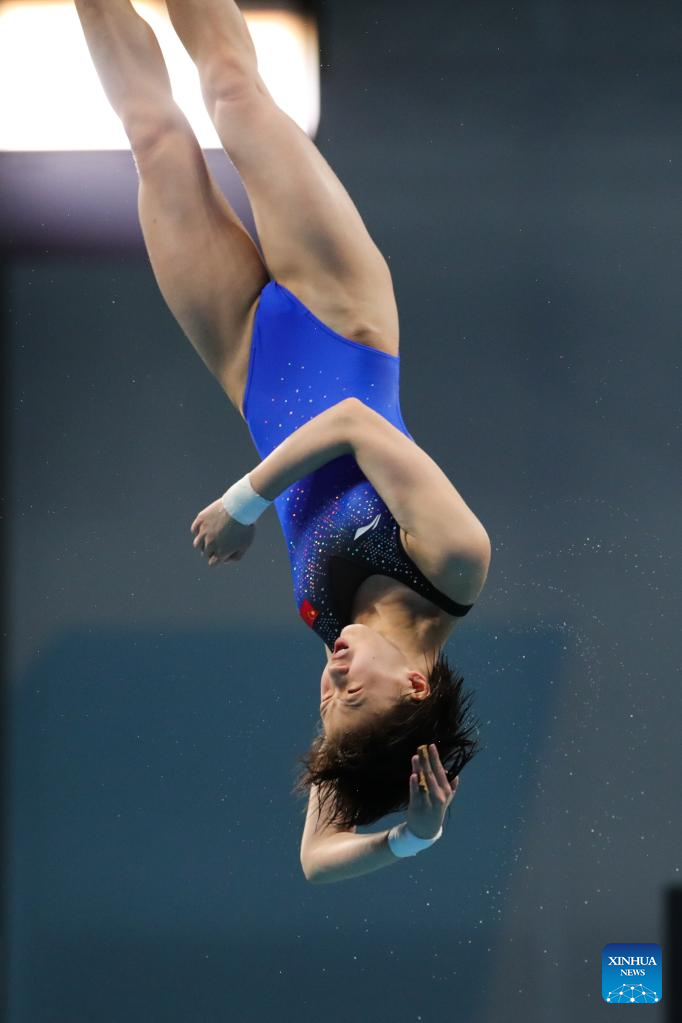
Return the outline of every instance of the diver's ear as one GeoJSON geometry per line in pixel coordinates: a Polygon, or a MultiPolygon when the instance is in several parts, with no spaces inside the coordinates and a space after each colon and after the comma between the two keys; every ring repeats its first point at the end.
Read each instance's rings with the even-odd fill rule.
{"type": "Polygon", "coordinates": [[[430,695],[430,685],[427,678],[421,673],[417,671],[412,671],[408,673],[408,678],[411,684],[412,689],[411,698],[422,700],[426,698],[430,695]]]}

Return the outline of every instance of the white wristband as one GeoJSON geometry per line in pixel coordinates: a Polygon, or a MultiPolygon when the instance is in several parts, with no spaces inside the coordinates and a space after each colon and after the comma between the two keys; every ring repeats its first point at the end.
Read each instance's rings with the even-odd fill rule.
{"type": "Polygon", "coordinates": [[[259,517],[273,502],[262,497],[253,490],[247,474],[236,482],[221,497],[223,506],[230,516],[238,522],[245,525],[253,524],[259,517]]]}
{"type": "Polygon", "coordinates": [[[408,822],[404,821],[390,829],[388,836],[388,842],[392,852],[398,857],[406,857],[415,855],[431,845],[441,837],[443,833],[442,824],[436,835],[429,839],[422,839],[412,833],[407,826],[408,822]]]}

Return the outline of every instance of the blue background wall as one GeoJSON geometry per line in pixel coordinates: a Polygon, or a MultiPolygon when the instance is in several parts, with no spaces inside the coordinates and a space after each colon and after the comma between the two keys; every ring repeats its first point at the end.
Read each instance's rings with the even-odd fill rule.
{"type": "MultiPolygon", "coordinates": [[[[192,548],[189,526],[197,511],[256,463],[246,428],[182,335],[158,293],[137,234],[125,248],[60,246],[53,237],[6,232],[5,275],[9,407],[7,565],[8,768],[6,803],[10,1023],[298,1019],[419,1021],[597,1021],[612,1011],[601,999],[600,950],[611,941],[664,942],[664,889],[680,882],[679,761],[680,139],[680,11],[673,3],[413,3],[324,4],[322,119],[316,142],[343,181],[391,265],[401,318],[402,406],[407,428],[444,469],[489,530],[494,549],[489,581],[475,610],[447,648],[476,694],[484,750],[463,776],[443,842],[417,858],[354,881],[320,888],[306,884],[297,861],[304,806],[289,795],[296,761],[315,729],[323,649],[295,613],[283,540],[273,511],[260,520],[255,544],[241,563],[210,571],[192,548]]],[[[101,159],[101,224],[115,218],[109,175],[134,219],[136,180],[129,155],[101,159]]],[[[245,194],[227,160],[214,157],[229,195],[252,230],[245,194]]],[[[40,164],[46,172],[77,166],[66,157],[40,164]]],[[[647,1011],[665,1019],[665,1000],[647,1011]]],[[[60,210],[66,224],[80,200],[60,210]]]]}

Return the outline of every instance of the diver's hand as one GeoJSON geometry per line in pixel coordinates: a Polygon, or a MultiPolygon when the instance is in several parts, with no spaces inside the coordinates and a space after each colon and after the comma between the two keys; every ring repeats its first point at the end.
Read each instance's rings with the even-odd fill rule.
{"type": "Polygon", "coordinates": [[[199,512],[191,526],[191,531],[195,536],[193,547],[199,549],[208,559],[208,565],[212,567],[223,562],[240,560],[253,541],[255,534],[255,524],[244,525],[233,519],[225,509],[220,498],[199,512]]]}
{"type": "Polygon", "coordinates": [[[426,839],[434,837],[440,829],[447,809],[454,797],[459,783],[459,776],[455,777],[451,785],[441,762],[435,744],[419,746],[419,752],[412,757],[412,771],[409,784],[410,791],[406,825],[415,836],[426,839]],[[419,775],[423,775],[426,785],[426,791],[419,787],[419,775]]]}

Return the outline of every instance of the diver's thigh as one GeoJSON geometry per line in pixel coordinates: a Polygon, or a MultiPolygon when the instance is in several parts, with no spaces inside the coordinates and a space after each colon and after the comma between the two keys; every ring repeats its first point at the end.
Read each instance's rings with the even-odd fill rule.
{"type": "Polygon", "coordinates": [[[298,294],[314,313],[340,333],[366,343],[378,340],[389,350],[398,348],[398,317],[390,269],[343,184],[313,142],[291,117],[278,107],[258,75],[249,77],[245,71],[241,87],[238,81],[213,104],[211,112],[222,143],[231,158],[248,193],[263,254],[271,276],[298,294]]]}
{"type": "Polygon", "coordinates": [[[199,145],[183,115],[173,115],[134,150],[139,173],[139,217],[154,274],[166,302],[194,348],[241,413],[239,386],[250,345],[251,327],[260,292],[270,278],[252,238],[212,178],[199,145]]]}

